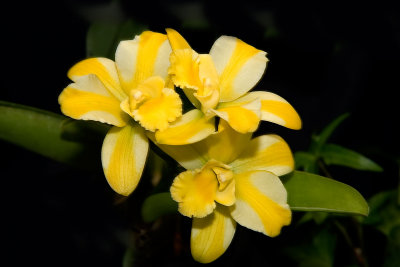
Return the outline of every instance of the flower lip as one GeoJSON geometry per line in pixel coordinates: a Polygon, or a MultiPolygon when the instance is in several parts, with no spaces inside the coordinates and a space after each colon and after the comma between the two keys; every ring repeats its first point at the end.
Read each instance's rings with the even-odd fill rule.
{"type": "Polygon", "coordinates": [[[184,216],[202,218],[212,213],[216,206],[216,202],[229,207],[235,203],[235,183],[233,177],[233,173],[230,169],[230,166],[224,164],[218,161],[211,159],[200,169],[197,169],[193,171],[187,171],[183,172],[176,177],[171,187],[171,194],[173,199],[179,203],[179,210],[184,216]]]}

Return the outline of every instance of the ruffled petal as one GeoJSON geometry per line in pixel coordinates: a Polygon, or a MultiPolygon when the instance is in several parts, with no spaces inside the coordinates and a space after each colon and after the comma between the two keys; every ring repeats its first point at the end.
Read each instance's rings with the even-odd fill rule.
{"type": "Polygon", "coordinates": [[[141,177],[143,171],[147,156],[149,144],[148,140],[142,128],[138,125],[133,125],[129,124],[122,128],[114,127],[110,129],[105,138],[103,143],[101,156],[104,173],[109,184],[113,190],[119,194],[127,196],[133,192],[137,185],[141,177]]]}
{"type": "Polygon", "coordinates": [[[162,131],[168,128],[170,122],[172,122],[182,115],[182,103],[178,94],[173,90],[168,88],[164,88],[160,97],[151,99],[147,101],[136,110],[134,110],[133,114],[135,119],[146,129],[152,131],[158,130],[162,131]]]}
{"type": "Polygon", "coordinates": [[[253,91],[255,92],[250,92],[243,96],[229,103],[230,104],[234,104],[247,103],[256,99],[259,99],[261,102],[261,120],[272,122],[286,127],[292,129],[296,130],[301,129],[302,125],[301,119],[296,111],[286,100],[279,96],[275,94],[270,92],[258,91],[253,91]]]}
{"type": "Polygon", "coordinates": [[[128,94],[133,89],[134,89],[141,83],[148,78],[154,76],[159,76],[166,80],[167,76],[167,72],[169,65],[169,57],[172,50],[165,34],[148,31],[144,31],[141,35],[137,36],[132,40],[124,41],[120,42],[117,48],[115,58],[119,76],[124,91],[128,94]]]}
{"type": "Polygon", "coordinates": [[[222,36],[218,39],[217,39],[211,49],[210,54],[212,57],[216,68],[220,76],[220,102],[228,102],[236,99],[243,95],[255,86],[262,76],[266,68],[268,60],[266,57],[266,52],[257,49],[234,37],[226,36],[222,36]]]}
{"type": "Polygon", "coordinates": [[[279,176],[289,173],[294,170],[294,162],[292,153],[287,143],[280,137],[276,135],[271,134],[269,135],[263,135],[251,140],[247,147],[239,157],[234,161],[230,165],[235,173],[239,173],[254,170],[262,170],[271,172],[279,176]]]}
{"type": "Polygon", "coordinates": [[[174,180],[170,190],[172,198],[177,202],[179,206],[178,210],[182,214],[189,217],[193,217],[202,218],[212,213],[216,205],[215,201],[215,196],[218,186],[218,182],[215,173],[209,167],[201,170],[191,170],[183,172],[177,176],[174,180]]]}
{"type": "Polygon", "coordinates": [[[155,135],[156,140],[159,144],[180,145],[189,144],[200,141],[215,132],[215,122],[214,118],[207,120],[202,112],[196,109],[194,109],[186,113],[169,125],[167,129],[163,131],[157,131],[155,135]]]}
{"type": "Polygon", "coordinates": [[[166,29],[168,39],[173,50],[184,49],[191,48],[189,44],[187,42],[178,32],[173,29],[169,28],[166,29]]]}
{"type": "Polygon", "coordinates": [[[172,76],[171,77],[175,85],[183,89],[190,89],[197,90],[202,87],[202,84],[199,77],[199,56],[194,50],[190,49],[181,49],[172,51],[170,58],[171,65],[167,73],[172,76]]]}
{"type": "Polygon", "coordinates": [[[106,58],[90,58],[79,62],[72,67],[68,72],[68,76],[72,81],[76,82],[80,77],[92,74],[96,75],[98,78],[104,85],[111,94],[121,101],[127,97],[120,84],[116,67],[114,61],[106,58]]]}
{"type": "Polygon", "coordinates": [[[63,90],[58,99],[62,112],[69,117],[76,119],[97,121],[121,127],[126,125],[129,120],[129,116],[120,109],[120,101],[110,93],[95,74],[85,75],[86,76],[75,77],[75,83],[71,83],[68,87],[63,90]]]}
{"type": "Polygon", "coordinates": [[[242,104],[232,105],[219,105],[216,110],[211,110],[211,112],[228,122],[231,127],[238,132],[243,134],[256,131],[259,125],[260,121],[260,113],[261,103],[257,98],[254,101],[242,104]]]}
{"type": "Polygon", "coordinates": [[[228,248],[234,236],[236,228],[236,223],[229,214],[228,208],[218,205],[217,206],[213,213],[204,218],[193,218],[191,237],[191,252],[194,259],[199,262],[204,263],[208,263],[213,261],[220,257],[228,248]]]}
{"type": "Polygon", "coordinates": [[[263,171],[252,171],[235,175],[236,189],[236,204],[230,207],[232,217],[241,225],[253,230],[263,233],[271,237],[278,236],[283,226],[291,224],[291,211],[287,203],[287,192],[279,178],[275,175],[271,173],[263,171]]]}

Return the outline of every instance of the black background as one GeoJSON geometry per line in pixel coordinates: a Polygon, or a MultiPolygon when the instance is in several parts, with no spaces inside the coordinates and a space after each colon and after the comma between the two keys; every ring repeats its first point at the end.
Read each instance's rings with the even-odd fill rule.
{"type": "MultiPolygon", "coordinates": [[[[200,1],[208,26],[204,28],[184,27],[181,18],[174,13],[170,6],[186,3],[183,1],[141,1],[120,1],[124,15],[148,26],[150,30],[161,32],[168,27],[178,30],[198,52],[206,53],[219,35],[233,35],[258,48],[268,52],[269,64],[266,73],[256,89],[273,91],[288,100],[298,111],[303,121],[303,130],[295,131],[265,123],[259,131],[278,133],[288,142],[293,151],[308,149],[311,134],[319,131],[332,120],[344,112],[351,114],[332,136],[331,141],[362,153],[384,167],[384,173],[359,172],[343,168],[335,168],[331,171],[338,179],[355,187],[367,198],[377,192],[395,187],[398,183],[399,135],[399,109],[398,99],[400,64],[400,12],[395,5],[375,2],[353,5],[324,2],[312,3],[281,1],[246,1],[238,4],[224,1],[200,1]],[[276,35],[263,36],[266,30],[276,35]]],[[[125,244],[131,239],[127,220],[132,214],[113,205],[114,196],[100,172],[95,174],[75,169],[37,155],[0,140],[2,158],[1,164],[2,239],[5,255],[15,266],[38,264],[42,266],[120,266],[125,244]]],[[[85,44],[86,33],[92,18],[85,16],[83,10],[96,4],[107,4],[107,1],[75,1],[31,2],[15,1],[2,6],[1,26],[2,60],[0,99],[60,113],[57,98],[69,81],[65,74],[72,65],[86,57],[85,44]]],[[[217,264],[233,264],[232,256],[239,265],[242,253],[251,253],[252,260],[246,265],[253,266],[257,262],[268,262],[260,244],[273,247],[262,235],[240,228],[230,249],[217,264]]],[[[165,256],[165,266],[182,266],[165,256]]],[[[190,258],[182,255],[182,262],[195,265],[190,258]]],[[[164,254],[168,253],[170,244],[165,241],[164,254]]],[[[154,249],[163,249],[161,239],[154,249]]],[[[184,227],[189,223],[183,219],[184,227]]]]}

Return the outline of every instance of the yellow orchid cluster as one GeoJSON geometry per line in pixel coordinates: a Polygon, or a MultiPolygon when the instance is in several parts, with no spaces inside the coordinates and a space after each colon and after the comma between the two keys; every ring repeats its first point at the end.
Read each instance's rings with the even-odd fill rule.
{"type": "Polygon", "coordinates": [[[62,113],[75,119],[100,121],[112,125],[103,142],[101,157],[105,177],[113,190],[122,195],[128,196],[135,190],[143,172],[149,148],[149,139],[187,170],[175,177],[170,189],[172,198],[178,203],[180,213],[193,219],[191,238],[191,249],[194,259],[203,263],[212,262],[225,252],[233,238],[237,224],[272,237],[279,234],[282,227],[291,222],[291,211],[287,203],[287,193],[278,176],[291,172],[294,167],[293,157],[289,147],[283,139],[275,135],[264,135],[251,139],[252,133],[257,130],[261,120],[272,122],[293,129],[301,129],[301,121],[297,113],[289,103],[279,96],[270,92],[258,91],[248,92],[258,83],[265,71],[268,60],[265,52],[257,49],[234,37],[222,36],[216,40],[208,54],[197,54],[179,33],[169,28],[165,34],[146,31],[131,40],[119,42],[114,61],[106,58],[89,58],[78,63],[69,70],[68,76],[73,82],[64,89],[59,97],[62,113]],[[182,115],[182,100],[176,90],[182,90],[194,108],[182,115]]]}

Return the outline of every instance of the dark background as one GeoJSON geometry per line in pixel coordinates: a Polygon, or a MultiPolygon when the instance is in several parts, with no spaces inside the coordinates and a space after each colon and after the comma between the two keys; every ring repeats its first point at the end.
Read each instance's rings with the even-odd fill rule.
{"type": "MultiPolygon", "coordinates": [[[[351,114],[332,136],[331,141],[362,153],[375,161],[385,169],[383,173],[360,172],[343,168],[335,168],[331,171],[338,179],[355,187],[367,198],[379,191],[393,188],[398,184],[399,134],[399,103],[398,99],[400,64],[400,14],[397,6],[375,2],[356,5],[329,3],[312,3],[281,1],[245,1],[238,4],[224,1],[168,1],[121,1],[119,12],[104,11],[103,15],[94,15],[92,11],[102,5],[107,5],[109,1],[75,1],[31,2],[15,1],[2,6],[1,26],[2,60],[0,99],[60,113],[57,97],[69,82],[66,73],[72,65],[86,57],[86,33],[92,21],[130,18],[154,31],[163,32],[166,27],[177,29],[199,53],[207,53],[219,35],[232,35],[268,53],[270,61],[267,71],[255,90],[269,90],[285,98],[297,109],[303,121],[303,130],[295,131],[265,123],[259,131],[278,133],[288,142],[293,151],[304,150],[309,147],[311,134],[318,132],[333,119],[345,112],[351,114]],[[187,3],[198,3],[194,8],[187,3]]],[[[125,247],[134,235],[138,235],[153,246],[164,266],[186,266],[194,264],[183,248],[181,257],[168,256],[172,245],[163,239],[147,241],[150,237],[142,233],[144,229],[132,229],[127,219],[132,219],[130,211],[114,205],[115,196],[100,173],[90,173],[57,163],[0,140],[1,153],[3,157],[1,165],[2,191],[2,239],[5,255],[16,266],[39,264],[43,266],[120,266],[125,247]]],[[[246,262],[249,267],[258,262],[269,263],[264,249],[274,247],[272,240],[240,227],[229,250],[214,266],[246,262]]],[[[177,218],[171,218],[165,225],[175,227],[177,218]]],[[[178,219],[185,230],[191,221],[178,219]]]]}

